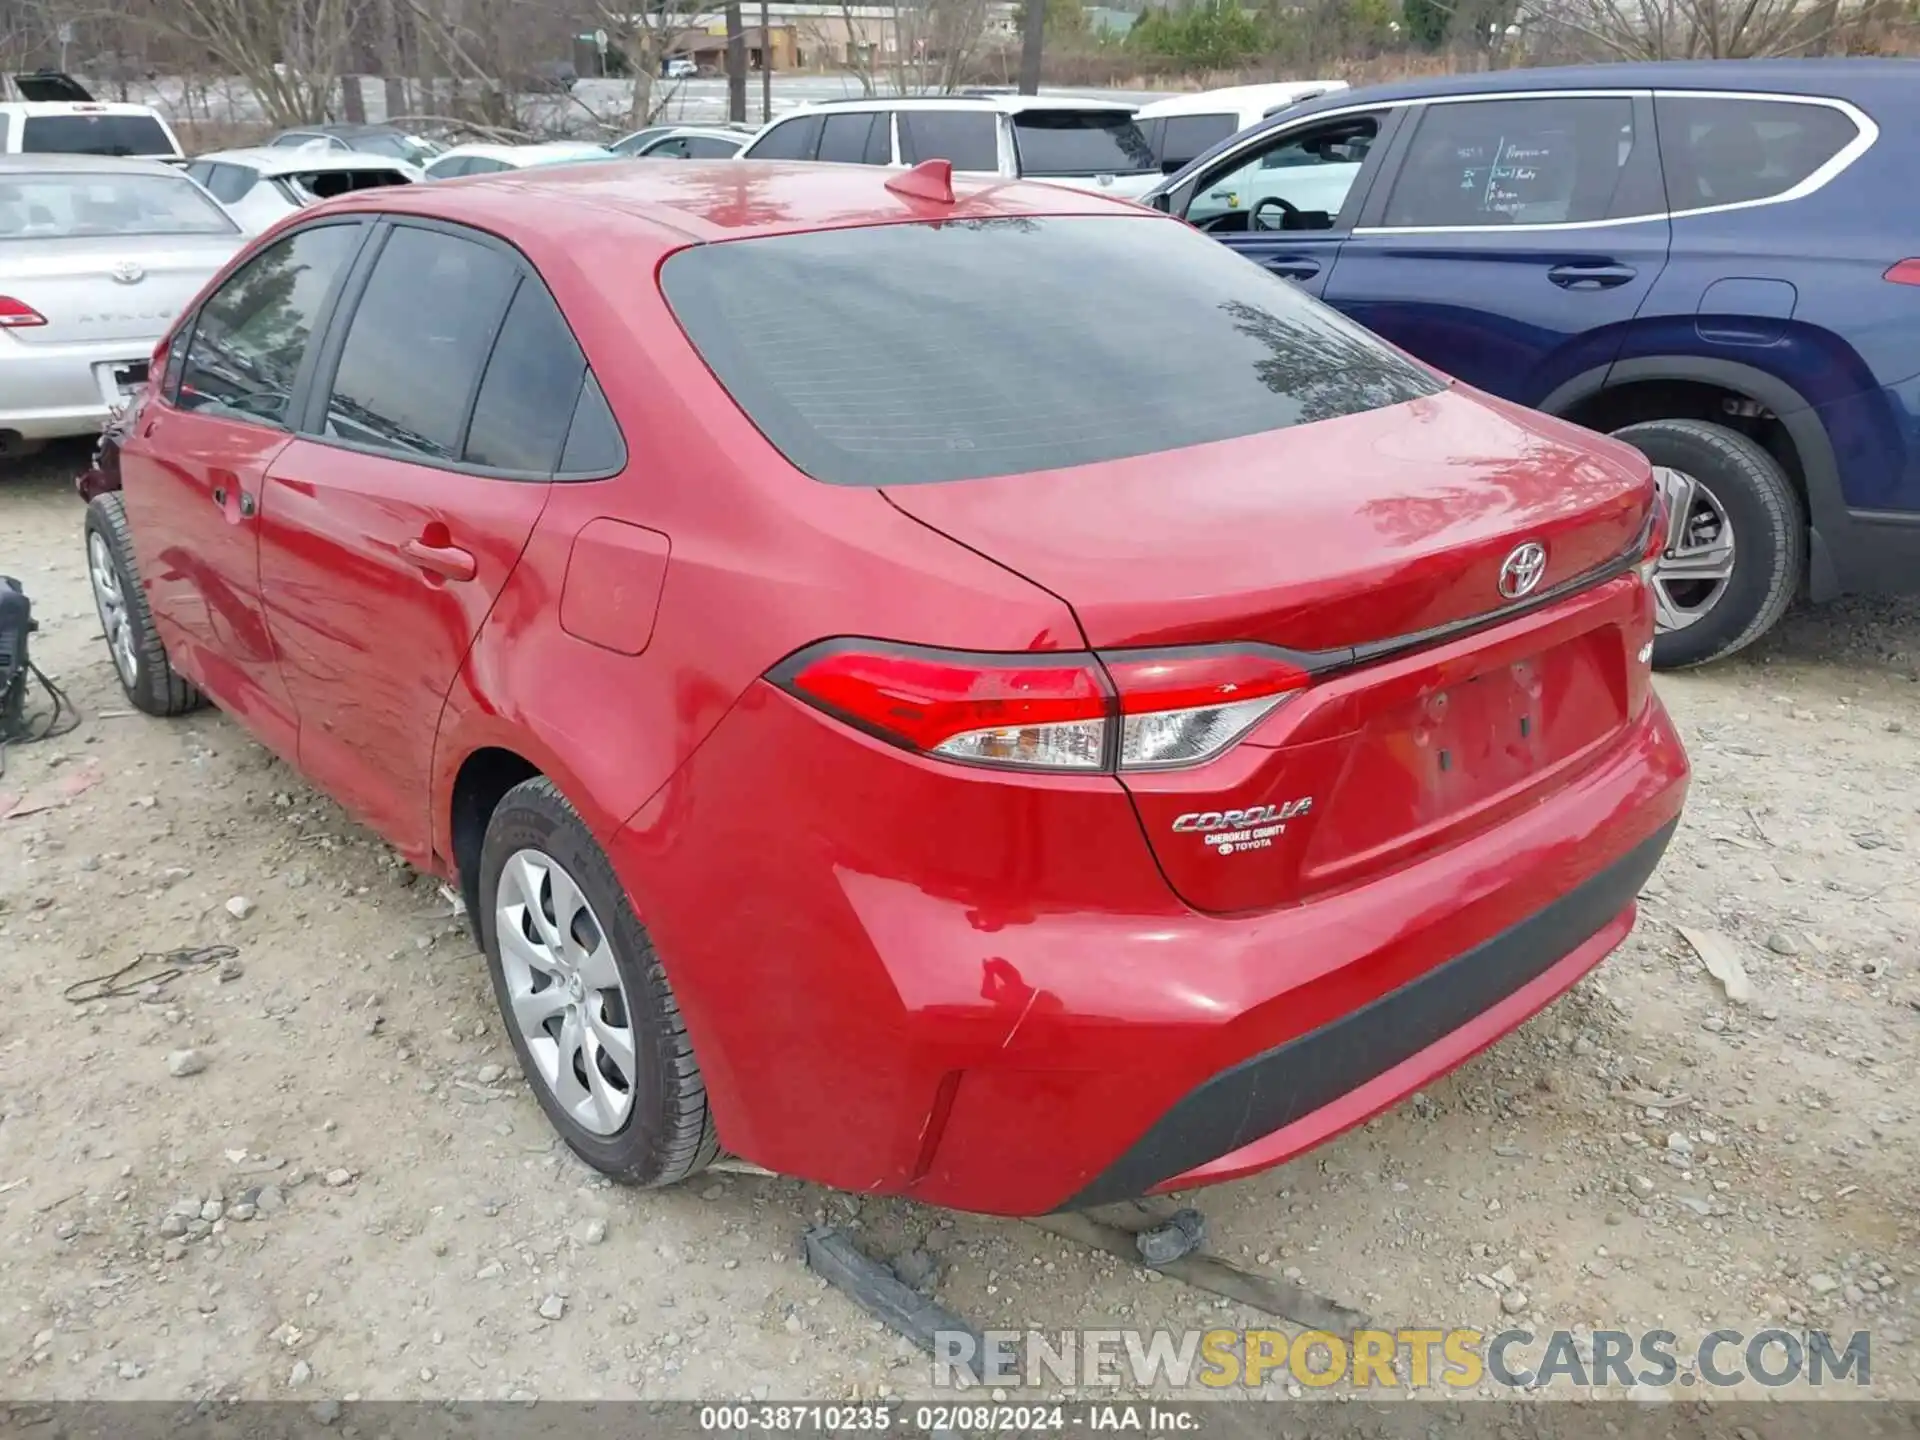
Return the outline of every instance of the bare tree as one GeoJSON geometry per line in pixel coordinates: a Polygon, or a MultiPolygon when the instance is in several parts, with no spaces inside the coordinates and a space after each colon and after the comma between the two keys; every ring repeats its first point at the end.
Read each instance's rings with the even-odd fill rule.
{"type": "Polygon", "coordinates": [[[187,51],[204,54],[221,74],[235,77],[255,96],[266,122],[281,127],[328,118],[336,112],[341,77],[360,0],[166,0],[143,11],[143,22],[187,51]]]}
{"type": "Polygon", "coordinates": [[[1827,0],[1810,5],[1803,0],[1626,0],[1520,0],[1520,20],[1536,34],[1561,39],[1578,52],[1597,58],[1631,60],[1744,58],[1790,55],[1818,48],[1865,7],[1860,0],[1827,0]]]}

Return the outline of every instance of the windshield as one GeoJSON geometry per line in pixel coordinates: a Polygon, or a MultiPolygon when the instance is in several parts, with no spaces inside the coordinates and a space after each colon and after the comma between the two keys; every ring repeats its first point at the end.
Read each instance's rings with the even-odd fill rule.
{"type": "Polygon", "coordinates": [[[23,124],[21,150],[27,153],[90,154],[112,156],[173,156],[180,153],[159,121],[150,115],[72,114],[28,117],[23,124]]]}
{"type": "Polygon", "coordinates": [[[1101,174],[1154,172],[1159,169],[1151,147],[1130,116],[1117,111],[1034,110],[1014,115],[1013,125],[1022,176],[1089,176],[1101,174]]]}
{"type": "Polygon", "coordinates": [[[849,228],[695,246],[672,255],[661,271],[665,297],[701,356],[749,418],[798,469],[829,483],[875,486],[981,478],[1116,460],[1269,431],[1379,408],[1439,392],[1434,377],[1296,287],[1188,227],[1145,215],[1007,219],[849,228]]]}
{"type": "Polygon", "coordinates": [[[236,226],[203,191],[182,175],[90,175],[75,173],[0,179],[0,239],[79,238],[97,236],[236,233],[236,226]]]}

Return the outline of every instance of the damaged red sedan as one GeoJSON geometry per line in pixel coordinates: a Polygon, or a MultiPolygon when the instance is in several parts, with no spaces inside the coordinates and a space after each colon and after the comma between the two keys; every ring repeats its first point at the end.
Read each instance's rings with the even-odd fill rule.
{"type": "Polygon", "coordinates": [[[1621,941],[1682,808],[1688,762],[1649,681],[1657,502],[1647,463],[1631,449],[1455,385],[1174,219],[1046,185],[954,182],[937,163],[912,171],[738,163],[571,167],[361,193],[303,212],[253,243],[183,314],[89,492],[89,569],[113,660],[133,702],[162,716],[211,700],[420,866],[464,892],[517,1056],[554,1127],[594,1167],[636,1185],[681,1181],[723,1152],[829,1185],[1008,1215],[1042,1213],[1242,1176],[1310,1148],[1461,1062],[1559,995],[1621,941]]]}

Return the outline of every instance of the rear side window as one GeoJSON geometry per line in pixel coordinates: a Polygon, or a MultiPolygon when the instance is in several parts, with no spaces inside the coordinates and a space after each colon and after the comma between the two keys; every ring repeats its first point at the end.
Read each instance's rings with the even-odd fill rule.
{"type": "Polygon", "coordinates": [[[559,309],[543,285],[529,278],[523,279],[508,310],[482,380],[464,450],[465,461],[476,466],[546,475],[556,469],[586,368],[585,361],[559,309]]]}
{"type": "Polygon", "coordinates": [[[1158,169],[1155,156],[1130,116],[1118,111],[1031,110],[1015,115],[1013,126],[1021,176],[1088,176],[1106,173],[1136,173],[1158,169]]]}
{"type": "Polygon", "coordinates": [[[750,150],[751,158],[773,160],[812,160],[821,128],[822,116],[808,115],[784,121],[770,130],[750,150]]]}
{"type": "Polygon", "coordinates": [[[1438,392],[1432,376],[1294,287],[1185,225],[1119,215],[890,225],[763,238],[682,250],[662,267],[665,296],[694,345],[748,417],[797,468],[824,482],[870,486],[960,480],[1109,461],[1278,429],[1393,404],[1438,392]]]}
{"type": "Polygon", "coordinates": [[[222,413],[279,425],[286,425],[288,403],[319,313],[358,246],[362,231],[358,224],[333,224],[302,230],[266,248],[232,276],[200,307],[174,401],[182,409],[222,413]]]}
{"type": "Polygon", "coordinates": [[[988,111],[970,112],[927,110],[904,110],[899,113],[902,159],[910,165],[930,159],[947,159],[955,170],[996,174],[999,168],[996,115],[988,111]]]}
{"type": "Polygon", "coordinates": [[[1165,127],[1155,149],[1161,168],[1171,175],[1217,143],[1235,133],[1239,128],[1237,116],[1232,114],[1214,114],[1170,117],[1164,122],[1165,127]]]}
{"type": "Polygon", "coordinates": [[[1655,103],[1671,210],[1683,211],[1771,198],[1792,190],[1840,153],[1860,132],[1848,115],[1829,106],[1785,101],[1659,96],[1655,103]]]}
{"type": "Polygon", "coordinates": [[[113,156],[173,155],[178,153],[162,124],[150,115],[122,115],[75,114],[27,117],[23,122],[21,150],[28,153],[76,153],[113,156]]]}
{"type": "Polygon", "coordinates": [[[1480,101],[1426,106],[1387,205],[1384,226],[1467,227],[1585,222],[1608,219],[1635,145],[1632,101],[1625,96],[1480,101]]]}
{"type": "Polygon", "coordinates": [[[869,139],[876,125],[884,122],[884,116],[874,112],[832,114],[825,117],[817,157],[821,162],[867,163],[869,139]]]}
{"type": "Polygon", "coordinates": [[[479,374],[518,278],[518,266],[498,249],[442,232],[403,226],[391,232],[357,305],[340,356],[324,419],[326,437],[445,462],[457,457],[479,374]]]}

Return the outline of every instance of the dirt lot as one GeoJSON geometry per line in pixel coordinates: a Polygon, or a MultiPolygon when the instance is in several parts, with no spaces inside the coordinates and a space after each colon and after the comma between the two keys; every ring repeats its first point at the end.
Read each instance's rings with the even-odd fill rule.
{"type": "MultiPolygon", "coordinates": [[[[928,1391],[927,1365],[793,1259],[795,1233],[819,1215],[853,1224],[873,1252],[936,1263],[938,1297],[982,1325],[1218,1326],[1260,1323],[1255,1314],[1024,1227],[738,1175],[647,1194],[607,1188],[559,1148],[516,1075],[480,960],[441,896],[215,711],[168,723],[131,715],[118,692],[87,592],[69,450],[0,475],[0,568],[26,580],[44,626],[34,651],[87,717],[69,738],[9,751],[0,793],[77,796],[0,824],[0,1390],[6,1398],[831,1397],[928,1391]],[[154,993],[76,1006],[62,992],[150,950],[233,944],[238,964],[190,970],[154,993]],[[170,1075],[169,1052],[202,1051],[203,1073],[170,1075]]],[[[1915,1125],[1920,1056],[1920,604],[1857,603],[1801,614],[1732,664],[1660,682],[1696,761],[1696,787],[1678,841],[1646,891],[1638,932],[1586,984],[1461,1072],[1370,1125],[1280,1170],[1205,1194],[1216,1253],[1304,1281],[1395,1325],[1759,1328],[1766,1322],[1872,1332],[1874,1392],[1920,1397],[1920,1138],[1915,1125]],[[1732,1006],[1675,925],[1729,936],[1753,984],[1751,1003],[1732,1006]]]]}

